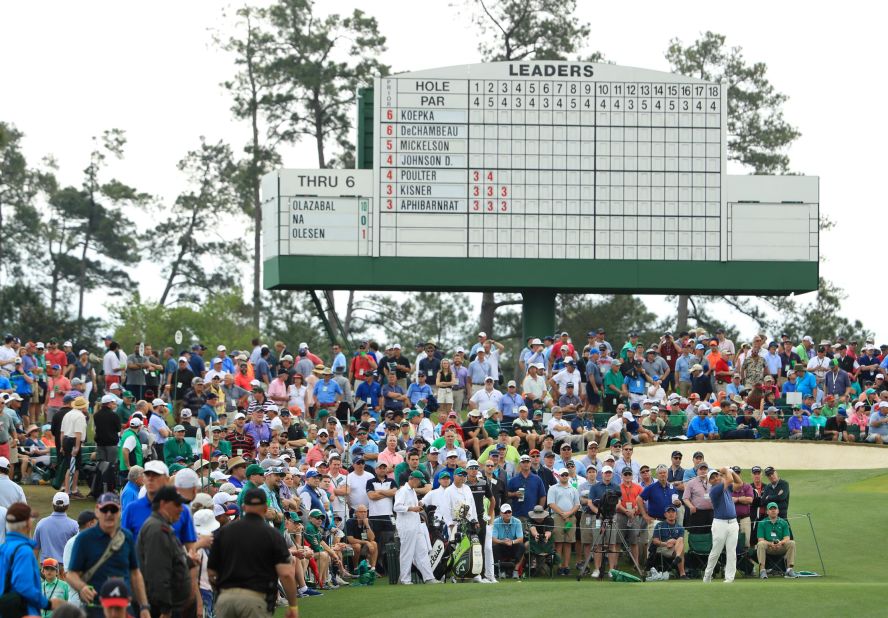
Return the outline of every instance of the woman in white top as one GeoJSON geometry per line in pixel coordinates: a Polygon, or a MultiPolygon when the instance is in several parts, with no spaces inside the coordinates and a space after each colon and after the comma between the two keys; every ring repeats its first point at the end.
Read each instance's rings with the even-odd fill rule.
{"type": "Polygon", "coordinates": [[[308,387],[302,383],[304,382],[301,374],[296,373],[293,377],[293,382],[288,388],[287,394],[288,396],[288,406],[296,406],[301,410],[303,418],[307,418],[308,411],[307,406],[308,387]]]}

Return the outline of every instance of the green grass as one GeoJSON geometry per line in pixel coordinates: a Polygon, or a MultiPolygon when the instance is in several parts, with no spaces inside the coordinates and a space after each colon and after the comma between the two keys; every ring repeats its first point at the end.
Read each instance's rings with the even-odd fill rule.
{"type": "Polygon", "coordinates": [[[520,582],[504,581],[497,585],[451,584],[429,587],[394,587],[381,580],[375,586],[342,589],[300,601],[301,615],[334,617],[411,615],[422,617],[484,615],[486,607],[494,616],[587,616],[606,606],[608,615],[628,616],[660,614],[668,606],[679,616],[741,615],[746,616],[884,616],[888,588],[884,576],[884,546],[887,536],[884,512],[885,494],[888,490],[888,474],[870,469],[866,471],[786,471],[783,475],[791,484],[790,519],[798,546],[797,568],[823,573],[805,513],[811,514],[825,565],[826,577],[789,580],[772,578],[764,583],[756,578],[738,579],[729,587],[718,581],[708,585],[698,581],[674,581],[645,584],[621,584],[588,580],[577,583],[574,578],[538,579],[520,582]],[[849,529],[860,533],[848,534],[849,529]]]}
{"type": "MultiPolygon", "coordinates": [[[[603,604],[609,613],[617,616],[661,613],[668,606],[682,616],[742,615],[747,616],[884,616],[888,588],[884,576],[884,547],[887,536],[884,513],[885,495],[888,491],[888,473],[876,470],[861,471],[787,471],[782,474],[791,484],[790,519],[798,546],[797,568],[825,573],[826,577],[790,580],[773,578],[765,582],[739,577],[730,588],[719,582],[705,586],[699,581],[674,581],[632,585],[587,580],[577,583],[573,578],[539,579],[519,582],[505,581],[497,585],[452,584],[430,587],[391,587],[384,578],[372,587],[354,587],[326,593],[321,597],[300,600],[302,616],[383,617],[406,614],[422,617],[476,615],[488,609],[496,616],[588,616],[603,604]],[[822,569],[805,513],[811,513],[826,570],[822,569]]],[[[25,492],[40,514],[50,513],[51,487],[27,487],[25,492]]],[[[70,515],[94,507],[91,499],[73,503],[70,515]]]]}

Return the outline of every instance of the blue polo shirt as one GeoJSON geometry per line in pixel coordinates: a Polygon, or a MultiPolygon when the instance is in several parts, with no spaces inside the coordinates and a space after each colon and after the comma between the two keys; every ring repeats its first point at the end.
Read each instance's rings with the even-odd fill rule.
{"type": "Polygon", "coordinates": [[[725,520],[736,519],[736,510],[732,498],[732,494],[725,490],[725,485],[722,481],[710,487],[709,494],[713,507],[713,518],[725,520]]]}
{"type": "Polygon", "coordinates": [[[664,543],[670,540],[683,538],[684,534],[684,528],[677,523],[672,525],[665,521],[660,521],[655,526],[653,534],[653,538],[657,538],[664,543]]]}
{"type": "Polygon", "coordinates": [[[431,388],[428,384],[411,383],[408,387],[407,393],[406,393],[410,400],[411,404],[415,406],[419,400],[428,400],[432,393],[431,388]]]}
{"type": "Polygon", "coordinates": [[[693,438],[699,434],[704,434],[719,433],[715,422],[709,415],[705,418],[698,415],[693,418],[689,424],[686,432],[688,438],[693,438]]]}
{"type": "Polygon", "coordinates": [[[371,409],[377,410],[379,406],[379,401],[382,391],[381,385],[375,381],[368,383],[365,381],[360,384],[355,392],[355,399],[363,402],[368,405],[371,409]]]}
{"type": "Polygon", "coordinates": [[[633,394],[643,394],[645,391],[645,387],[646,383],[644,378],[639,373],[634,376],[626,376],[624,379],[624,383],[627,387],[628,391],[633,394]]]}
{"type": "Polygon", "coordinates": [[[513,396],[507,391],[503,395],[498,404],[498,410],[502,413],[504,420],[512,421],[518,417],[518,408],[523,405],[525,405],[522,396],[516,392],[513,396]]]}
{"type": "MultiPolygon", "coordinates": [[[[76,536],[73,544],[70,563],[65,566],[66,570],[75,571],[82,574],[98,561],[111,539],[100,527],[96,525],[81,532],[76,536]]],[[[130,586],[130,572],[138,568],[137,554],[134,537],[129,530],[124,529],[125,541],[120,550],[112,555],[96,572],[88,584],[98,591],[107,579],[114,577],[120,577],[130,586]]]]}
{"type": "Polygon", "coordinates": [[[803,396],[812,394],[816,388],[816,377],[810,372],[806,372],[804,377],[798,377],[795,382],[796,391],[802,393],[803,396]]]}
{"type": "Polygon", "coordinates": [[[665,487],[657,480],[643,490],[641,494],[642,499],[646,502],[648,514],[652,517],[662,520],[665,516],[665,511],[666,507],[672,504],[672,495],[678,493],[671,483],[667,483],[665,487]]]}
{"type": "Polygon", "coordinates": [[[313,392],[317,400],[320,404],[330,404],[336,401],[336,394],[343,395],[342,389],[334,380],[326,381],[321,380],[315,384],[313,392]]]}
{"type": "Polygon", "coordinates": [[[547,488],[542,480],[538,475],[531,472],[526,479],[520,472],[508,480],[508,492],[514,492],[523,487],[525,491],[524,501],[519,501],[519,498],[510,498],[510,504],[513,509],[513,516],[520,517],[526,517],[529,511],[538,504],[541,498],[546,498],[547,494],[547,488]]]}
{"type": "MultiPolygon", "coordinates": [[[[351,455],[352,461],[359,456],[355,454],[356,449],[361,449],[362,453],[377,454],[379,453],[378,445],[373,440],[368,440],[366,444],[362,444],[356,441],[351,448],[351,455]]],[[[365,469],[366,469],[372,472],[375,470],[377,459],[370,460],[365,460],[365,469]]]]}
{"type": "MultiPolygon", "coordinates": [[[[137,538],[141,528],[152,512],[151,505],[146,495],[130,504],[122,511],[121,526],[130,532],[133,538],[137,538]]],[[[196,542],[197,538],[190,509],[184,504],[180,518],[172,527],[176,536],[183,544],[196,542]]]]}

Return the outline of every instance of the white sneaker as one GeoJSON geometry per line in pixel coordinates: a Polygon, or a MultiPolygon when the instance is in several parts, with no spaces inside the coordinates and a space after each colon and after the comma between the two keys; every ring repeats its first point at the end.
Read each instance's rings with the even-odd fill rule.
{"type": "Polygon", "coordinates": [[[600,571],[599,569],[595,569],[591,574],[592,579],[596,579],[600,577],[600,571]]]}
{"type": "Polygon", "coordinates": [[[650,576],[650,577],[654,577],[658,576],[658,572],[657,569],[652,567],[649,572],[650,576]]]}
{"type": "Polygon", "coordinates": [[[703,583],[711,583],[712,581],[711,575],[710,577],[708,577],[704,576],[703,581],[703,583]]]}
{"type": "Polygon", "coordinates": [[[489,583],[479,575],[476,575],[472,580],[476,583],[489,583]]]}
{"type": "Polygon", "coordinates": [[[335,583],[341,586],[348,586],[348,582],[347,582],[338,575],[333,579],[335,583]]]}
{"type": "Polygon", "coordinates": [[[497,579],[495,577],[491,577],[489,578],[485,578],[488,582],[489,583],[494,584],[498,584],[499,583],[497,579]]]}
{"type": "Polygon", "coordinates": [[[424,581],[424,584],[441,584],[442,582],[438,580],[434,579],[432,579],[424,581]]]}

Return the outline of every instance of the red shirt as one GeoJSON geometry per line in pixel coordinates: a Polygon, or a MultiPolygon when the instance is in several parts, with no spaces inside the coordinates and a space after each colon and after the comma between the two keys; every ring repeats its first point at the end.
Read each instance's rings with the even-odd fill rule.
{"type": "Polygon", "coordinates": [[[350,371],[356,380],[363,380],[368,372],[376,369],[375,357],[369,352],[362,355],[359,355],[352,358],[350,367],[350,371]]]}
{"type": "Polygon", "coordinates": [[[773,433],[777,428],[781,427],[783,423],[778,417],[767,416],[759,422],[760,427],[769,429],[773,433]]]}
{"type": "Polygon", "coordinates": [[[48,365],[53,365],[58,364],[63,370],[67,364],[67,356],[65,352],[61,350],[56,350],[54,351],[47,351],[45,354],[46,360],[48,365]]]}

